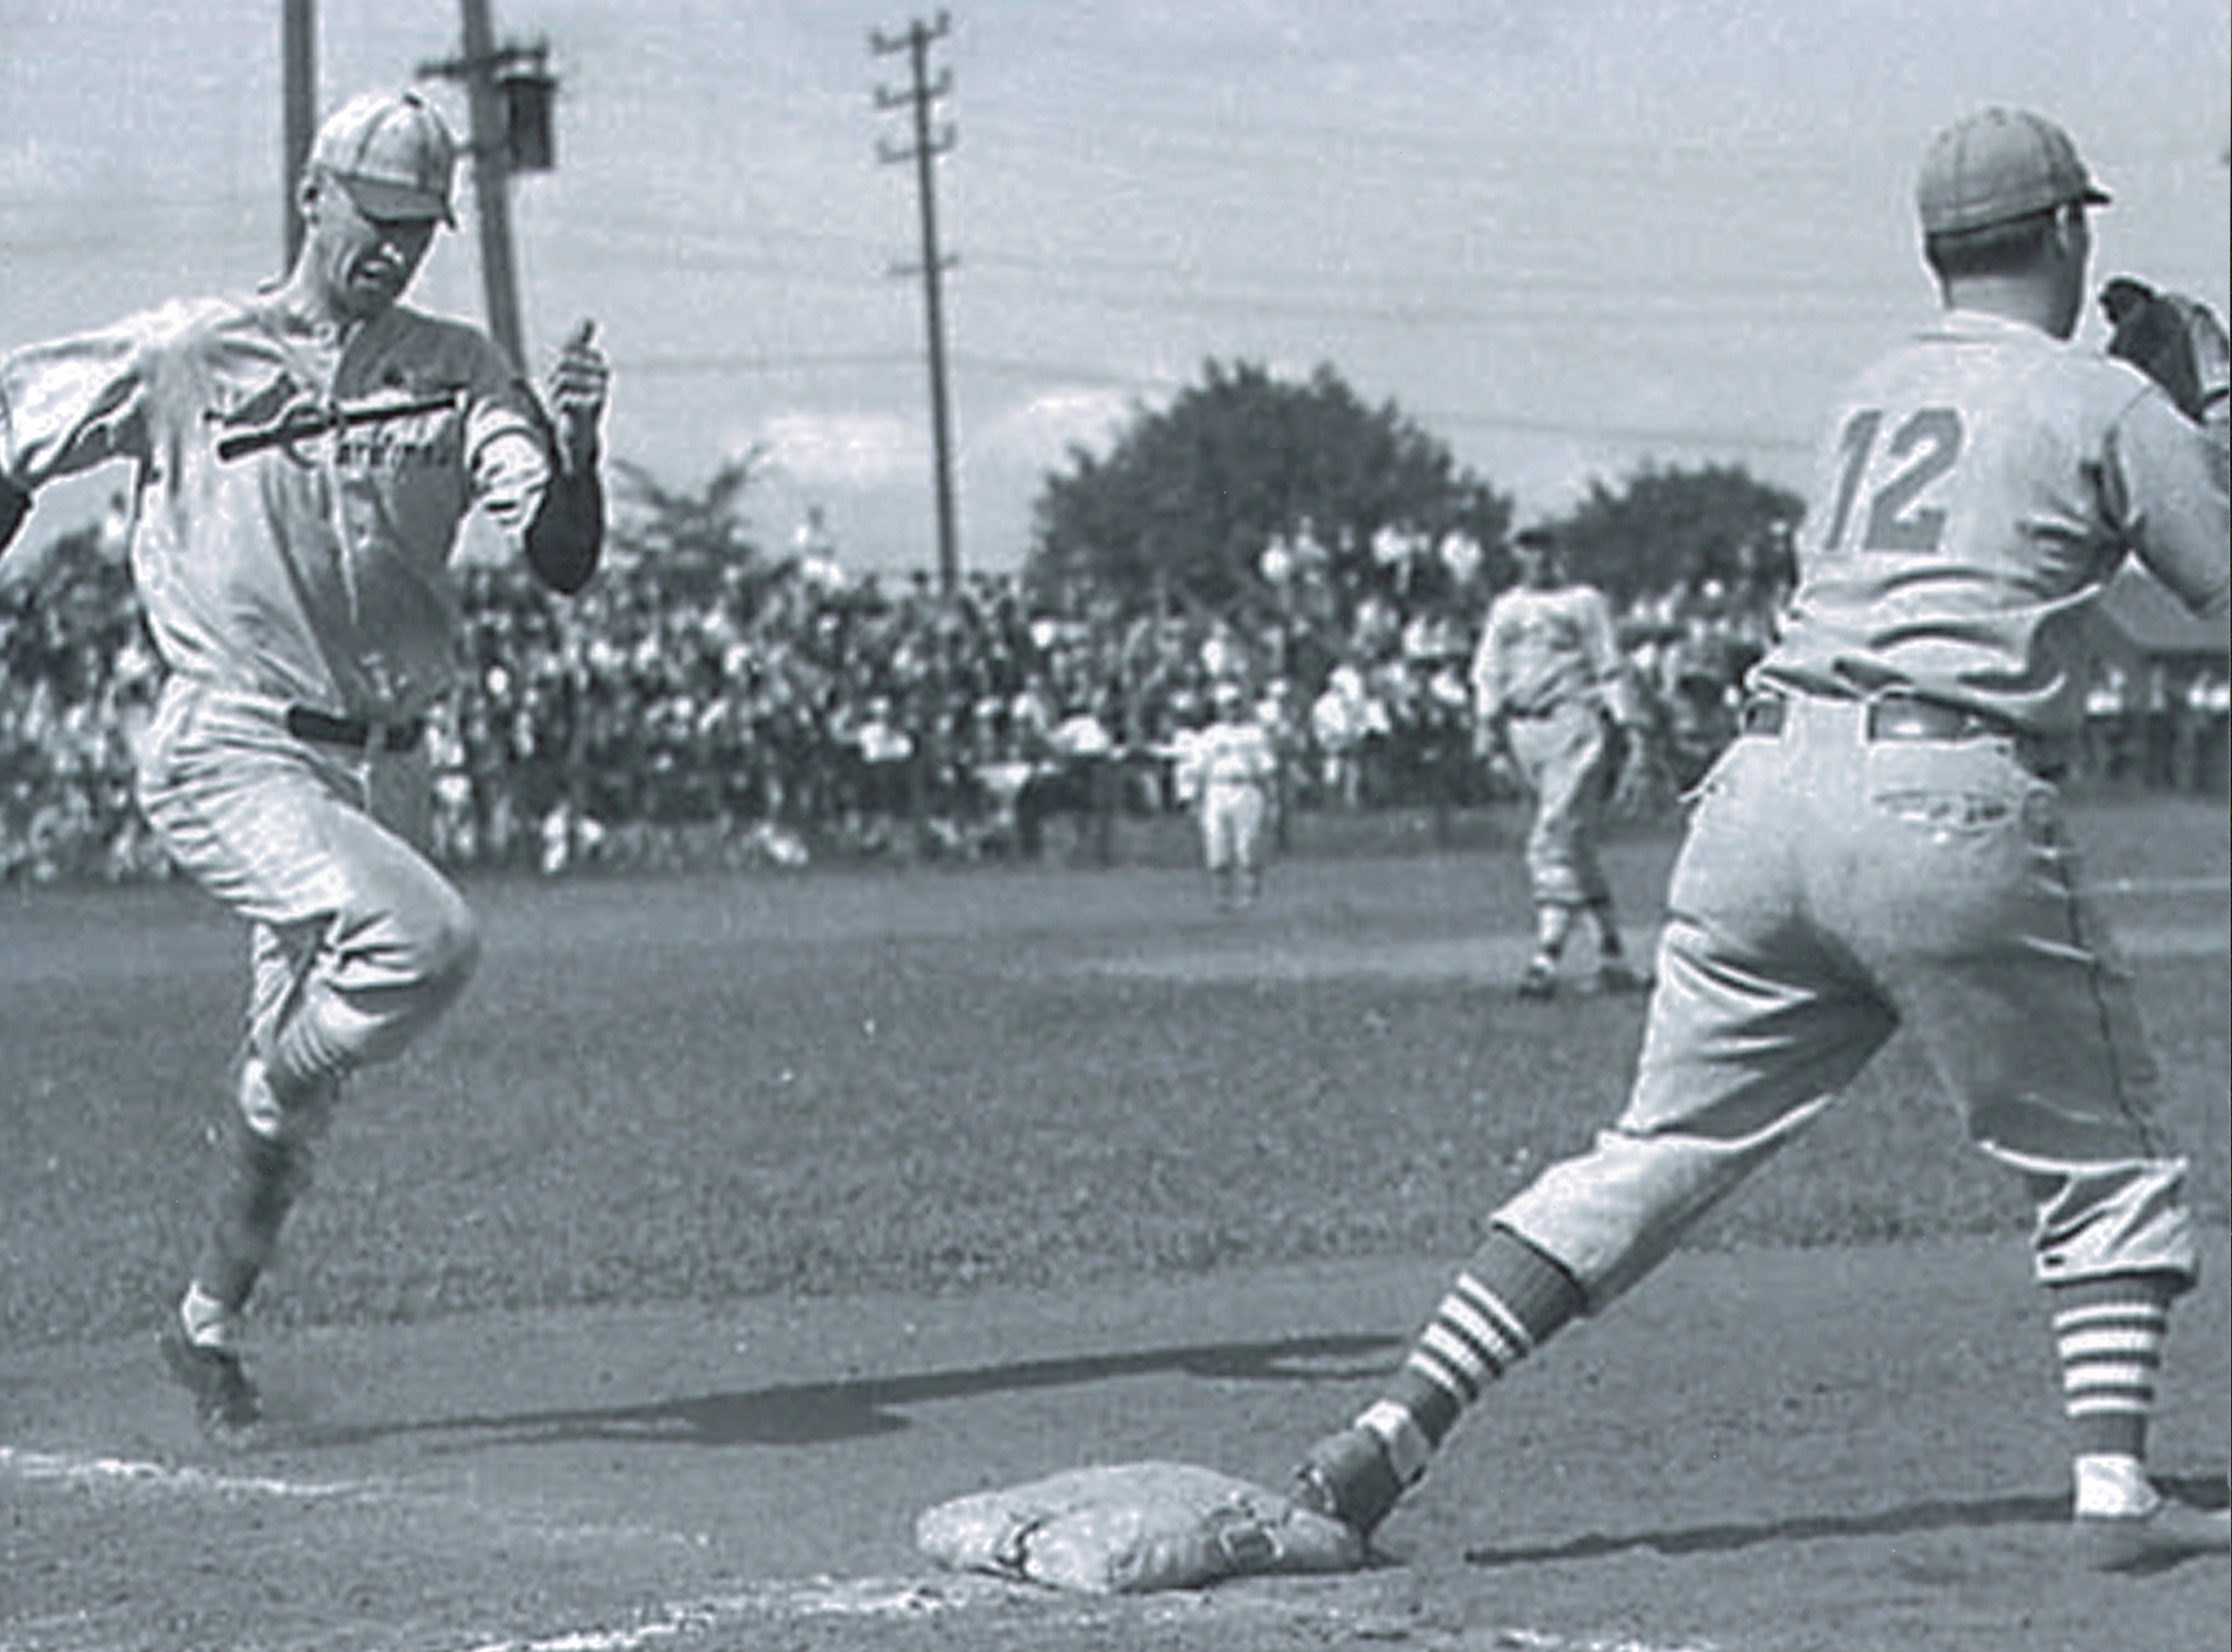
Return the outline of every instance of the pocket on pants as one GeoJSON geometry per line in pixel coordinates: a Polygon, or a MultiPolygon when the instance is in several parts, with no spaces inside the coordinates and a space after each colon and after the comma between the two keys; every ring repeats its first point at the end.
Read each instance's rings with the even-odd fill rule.
{"type": "Polygon", "coordinates": [[[1914,956],[1969,956],[1995,951],[2023,928],[2041,856],[2058,852],[2057,794],[2021,767],[2003,742],[1881,742],[1866,747],[1864,819],[1857,823],[1847,872],[1852,924],[1894,952],[1914,956]]]}
{"type": "Polygon", "coordinates": [[[1865,747],[1865,798],[1871,815],[1918,837],[1947,840],[1977,839],[2014,831],[2023,835],[2041,822],[2042,808],[2050,807],[2054,790],[2021,767],[2009,742],[1995,740],[1960,742],[1878,742],[1865,747]]]}

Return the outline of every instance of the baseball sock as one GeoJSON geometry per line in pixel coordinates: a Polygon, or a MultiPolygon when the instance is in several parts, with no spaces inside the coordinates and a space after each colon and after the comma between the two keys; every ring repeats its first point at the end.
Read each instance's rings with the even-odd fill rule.
{"type": "Polygon", "coordinates": [[[1359,1416],[1356,1426],[1379,1437],[1398,1480],[1407,1486],[1422,1476],[1431,1455],[1483,1391],[1580,1312],[1585,1301],[1580,1286],[1563,1267],[1509,1229],[1495,1226],[1420,1333],[1385,1395],[1359,1416]]]}
{"type": "Polygon", "coordinates": [[[1546,969],[1554,968],[1561,956],[1570,933],[1573,918],[1573,908],[1563,904],[1546,903],[1538,907],[1534,946],[1534,962],[1546,969]]]}
{"type": "Polygon", "coordinates": [[[1600,960],[1607,963],[1624,960],[1624,944],[1617,923],[1612,902],[1608,897],[1599,897],[1589,903],[1588,909],[1595,928],[1600,960]]]}
{"type": "Polygon", "coordinates": [[[2140,1273],[2075,1282],[2052,1288],[2053,1324],[2063,1372],[2065,1407],[2074,1435],[2076,1513],[2083,1516],[2125,1516],[2145,1513],[2158,1499],[2144,1470],[2147,1435],[2177,1279],[2163,1273],[2140,1273]]]}
{"type": "Polygon", "coordinates": [[[280,1229],[308,1178],[306,1151],[297,1145],[262,1134],[237,1115],[227,1124],[212,1221],[198,1260],[182,1314],[191,1339],[224,1346],[232,1338],[232,1329],[275,1250],[280,1229]]]}

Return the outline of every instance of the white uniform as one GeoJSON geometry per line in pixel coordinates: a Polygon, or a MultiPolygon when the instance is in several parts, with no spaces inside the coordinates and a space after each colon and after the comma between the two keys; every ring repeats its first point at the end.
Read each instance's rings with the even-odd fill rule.
{"type": "Polygon", "coordinates": [[[1476,716],[1483,727],[1501,722],[1510,754],[1536,802],[1525,850],[1534,900],[1540,905],[1583,906],[1607,899],[1608,887],[1596,852],[1606,796],[1607,718],[1632,721],[1630,686],[1607,605],[1601,593],[1584,584],[1547,590],[1515,586],[1498,594],[1489,609],[1470,669],[1476,716]]]}
{"type": "Polygon", "coordinates": [[[1261,866],[1262,833],[1268,810],[1268,788],[1275,776],[1277,759],[1269,735],[1259,723],[1220,722],[1201,730],[1190,745],[1181,788],[1196,797],[1206,868],[1214,873],[1232,871],[1250,874],[1261,866]]]}
{"type": "Polygon", "coordinates": [[[552,447],[535,395],[478,331],[393,306],[342,342],[288,331],[260,297],[179,302],[82,335],[22,349],[0,364],[0,475],[21,491],[120,458],[134,466],[131,557],[140,599],[169,677],[140,757],[140,804],[178,865],[253,924],[255,1033],[264,1038],[300,993],[321,994],[320,1061],[340,1070],[393,1056],[457,996],[477,957],[472,921],[458,895],[420,854],[430,792],[419,719],[451,684],[456,605],[445,569],[464,515],[474,505],[516,542],[534,519],[552,472],[552,447]]]}
{"type": "Polygon", "coordinates": [[[1628,1109],[1592,1154],[1552,1170],[1497,1217],[1558,1261],[1600,1303],[1657,1261],[1698,1215],[1819,1112],[1902,1024],[1913,1029],[1960,1103],[1978,1146],[2021,1172],[2038,1206],[2036,1267],[2045,1282],[2154,1271],[2190,1279],[2196,1250],[2180,1192],[2186,1168],[2153,1120],[2157,1081],[2125,967],[2078,878],[2054,777],[2082,721],[2086,615],[2119,564],[2132,552],[2199,613],[2227,614],[2228,536],[2225,432],[2201,431],[2137,371],[2015,321],[1957,310],[1859,379],[1835,418],[1799,546],[1801,579],[1780,643],[1752,674],[1768,700],[1707,781],[1672,882],[1645,1048],[1628,1109]]]}

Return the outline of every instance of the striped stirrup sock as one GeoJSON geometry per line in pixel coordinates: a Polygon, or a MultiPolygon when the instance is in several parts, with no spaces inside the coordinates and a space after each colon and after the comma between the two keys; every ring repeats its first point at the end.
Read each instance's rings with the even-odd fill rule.
{"type": "Polygon", "coordinates": [[[2077,1433],[2081,1451],[2143,1454],[2145,1435],[2156,1403],[2156,1383],[2168,1330],[2170,1289],[2166,1282],[2150,1274],[2090,1280],[2054,1290],[2053,1325],[2063,1374],[2065,1409],[2077,1433]]]}
{"type": "Polygon", "coordinates": [[[1428,1461],[1466,1409],[1482,1393],[1579,1312],[1585,1303],[1579,1284],[1547,1256],[1505,1228],[1496,1228],[1457,1279],[1413,1344],[1388,1393],[1359,1416],[1358,1425],[1380,1438],[1399,1479],[1407,1486],[1423,1475],[1428,1461]]]}

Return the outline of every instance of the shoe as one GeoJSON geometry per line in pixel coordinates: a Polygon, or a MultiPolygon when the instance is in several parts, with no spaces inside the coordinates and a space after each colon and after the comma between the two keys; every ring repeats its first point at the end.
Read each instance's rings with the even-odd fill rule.
{"type": "Polygon", "coordinates": [[[1325,1437],[1312,1448],[1295,1473],[1294,1500],[1304,1508],[1338,1520],[1367,1539],[1398,1501],[1405,1489],[1378,1436],[1363,1428],[1351,1428],[1325,1437]]]}
{"type": "Polygon", "coordinates": [[[1599,964],[1596,978],[1599,992],[1612,995],[1636,994],[1647,991],[1651,984],[1647,977],[1638,975],[1623,960],[1609,960],[1599,964]]]}
{"type": "Polygon", "coordinates": [[[1554,995],[1556,986],[1556,967],[1546,960],[1538,958],[1531,962],[1516,989],[1517,997],[1531,1001],[1547,1001],[1554,995]]]}
{"type": "Polygon", "coordinates": [[[173,1327],[162,1333],[158,1345],[172,1378],[194,1397],[197,1420],[204,1435],[219,1444],[235,1446],[245,1443],[263,1418],[261,1399],[236,1352],[191,1343],[178,1328],[173,1327]]]}
{"type": "Polygon", "coordinates": [[[2080,1516],[2073,1521],[2080,1558],[2086,1568],[2099,1572],[2144,1573],[2163,1570],[2196,1556],[2232,1552],[2232,1509],[2202,1509],[2165,1496],[2146,1514],[2121,1517],[2080,1516]]]}

